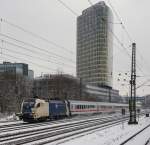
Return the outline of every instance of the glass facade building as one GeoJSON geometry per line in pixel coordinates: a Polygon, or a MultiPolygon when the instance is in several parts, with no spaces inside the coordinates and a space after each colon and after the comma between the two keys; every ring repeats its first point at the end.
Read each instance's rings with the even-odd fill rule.
{"type": "Polygon", "coordinates": [[[19,74],[24,76],[28,76],[28,64],[21,63],[17,63],[3,62],[3,64],[0,64],[0,73],[4,73],[19,74]]]}
{"type": "Polygon", "coordinates": [[[90,85],[97,86],[107,86],[112,87],[112,82],[113,60],[113,40],[112,36],[113,26],[113,18],[112,13],[109,7],[103,2],[99,2],[83,11],[81,15],[77,18],[77,77],[82,79],[83,82],[90,85]]]}

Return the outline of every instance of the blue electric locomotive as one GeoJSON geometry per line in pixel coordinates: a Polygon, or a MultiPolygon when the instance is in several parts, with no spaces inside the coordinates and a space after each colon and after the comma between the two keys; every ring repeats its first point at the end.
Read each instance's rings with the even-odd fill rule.
{"type": "Polygon", "coordinates": [[[68,111],[67,106],[68,106],[66,101],[57,100],[53,100],[47,101],[41,99],[37,99],[33,98],[34,99],[28,99],[24,101],[23,102],[22,104],[20,118],[24,120],[25,122],[42,121],[48,119],[54,119],[63,117],[67,116],[68,111]]]}

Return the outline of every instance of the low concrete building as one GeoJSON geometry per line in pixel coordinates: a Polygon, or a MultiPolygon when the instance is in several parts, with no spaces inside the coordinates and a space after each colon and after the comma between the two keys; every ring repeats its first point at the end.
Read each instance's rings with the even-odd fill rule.
{"type": "Polygon", "coordinates": [[[34,83],[34,90],[33,88],[34,95],[40,96],[42,98],[55,99],[53,98],[62,99],[80,99],[80,93],[79,95],[80,89],[80,82],[77,78],[67,74],[48,74],[35,78],[34,83]]]}
{"type": "Polygon", "coordinates": [[[66,74],[56,74],[52,75],[46,75],[35,78],[34,83],[34,95],[40,96],[42,98],[55,99],[53,98],[62,99],[67,99],[82,100],[93,101],[112,102],[121,102],[121,98],[119,95],[119,91],[117,90],[112,89],[111,87],[97,87],[83,84],[81,80],[73,76],[66,74]]]}

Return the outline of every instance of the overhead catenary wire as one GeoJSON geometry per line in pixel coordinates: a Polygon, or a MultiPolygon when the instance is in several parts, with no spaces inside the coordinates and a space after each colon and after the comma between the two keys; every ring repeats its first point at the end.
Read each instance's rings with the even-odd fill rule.
{"type": "Polygon", "coordinates": [[[53,73],[57,72],[58,70],[58,68],[56,69],[42,65],[32,62],[32,61],[21,58],[19,58],[15,56],[9,54],[3,53],[3,56],[7,56],[7,59],[9,57],[15,59],[15,60],[19,60],[20,61],[21,60],[25,62],[29,62],[29,63],[39,67],[41,68],[45,68],[44,69],[53,71],[53,73]]]}
{"type": "MultiPolygon", "coordinates": [[[[69,10],[73,13],[74,13],[75,16],[79,16],[78,15],[75,11],[71,11],[73,10],[61,0],[57,0],[62,4],[69,10]]],[[[19,25],[14,25],[15,27],[19,25]]],[[[17,28],[21,28],[23,27],[19,27],[17,28]]],[[[4,21],[7,22],[9,21],[4,21]]],[[[12,24],[11,22],[10,24],[12,24]]],[[[123,24],[122,26],[124,26],[123,24]]],[[[4,20],[4,19],[3,18],[3,20],[4,20]]],[[[123,44],[123,43],[122,42],[122,44],[123,44]]],[[[121,44],[120,43],[120,45],[121,45],[121,44]]],[[[127,55],[128,55],[128,54],[127,53],[127,55]]]]}
{"type": "MultiPolygon", "coordinates": [[[[120,20],[120,23],[122,27],[122,28],[125,32],[131,44],[132,42],[133,44],[133,40],[128,31],[123,22],[121,17],[118,13],[114,7],[111,3],[110,0],[106,0],[110,6],[113,11],[115,15],[118,20],[119,22],[120,20]]],[[[141,58],[142,57],[144,59],[140,52],[138,48],[137,47],[137,51],[141,58]]],[[[144,74],[143,70],[142,73],[144,74]]],[[[90,1],[91,0],[89,0],[89,1],[90,1]]]]}
{"type": "MultiPolygon", "coordinates": [[[[125,50],[127,55],[130,57],[131,57],[131,56],[127,50],[127,49],[124,45],[122,41],[121,43],[121,41],[112,30],[113,29],[108,28],[109,30],[109,32],[111,32],[113,36],[124,50],[125,50]]],[[[91,0],[88,0],[89,4],[92,6],[93,6],[93,2],[92,4],[91,0]]],[[[100,20],[103,22],[106,20],[102,19],[100,20]]],[[[93,9],[95,9],[94,6],[93,9]]],[[[120,24],[122,23],[121,21],[120,24]]],[[[110,22],[109,21],[109,23],[110,23],[110,22]]],[[[112,23],[113,23],[113,22],[112,21],[112,23]]]]}
{"type": "MultiPolygon", "coordinates": [[[[26,47],[19,45],[16,44],[3,39],[0,39],[2,42],[12,46],[14,46],[20,49],[23,49],[31,53],[31,52],[38,55],[39,56],[44,55],[44,59],[43,57],[37,57],[43,60],[51,62],[50,60],[45,59],[45,56],[50,57],[56,58],[58,57],[51,56],[48,54],[43,53],[43,54],[36,51],[32,49],[30,49],[26,47]]],[[[75,68],[75,66],[67,64],[60,62],[62,63],[58,62],[54,62],[57,64],[59,64],[67,66],[73,68],[75,68]]],[[[16,54],[18,53],[20,52],[16,52],[16,54]]],[[[3,47],[0,48],[3,49],[3,47]]],[[[25,52],[24,55],[26,55],[25,52]]],[[[34,55],[31,56],[34,57],[34,55]]]]}
{"type": "MultiPolygon", "coordinates": [[[[144,74],[144,72],[143,72],[141,65],[139,63],[137,63],[137,68],[140,70],[140,72],[142,72],[142,74],[144,74]]],[[[124,51],[125,49],[121,49],[123,52],[126,52],[127,55],[131,59],[131,57],[130,54],[128,53],[128,51],[124,51]]],[[[119,46],[115,44],[116,48],[120,49],[120,47],[119,46]]],[[[121,48],[123,48],[122,46],[121,48]]],[[[126,48],[127,49],[127,48],[126,48]]]]}
{"type": "Polygon", "coordinates": [[[42,37],[44,36],[40,36],[40,35],[30,31],[20,26],[10,22],[11,21],[9,21],[5,19],[2,18],[0,19],[1,23],[3,22],[7,24],[20,30],[26,33],[31,35],[32,36],[42,40],[43,41],[44,41],[60,49],[64,49],[62,50],[69,53],[69,54],[73,54],[74,52],[56,43],[47,39],[47,38],[42,37]]]}
{"type": "Polygon", "coordinates": [[[73,60],[62,56],[50,51],[44,49],[34,45],[30,43],[25,42],[21,40],[15,38],[11,36],[1,33],[0,34],[0,35],[4,37],[12,40],[23,44],[37,49],[43,52],[52,54],[60,58],[68,61],[75,64],[75,60],[74,62],[73,60]]]}
{"type": "MultiPolygon", "coordinates": [[[[111,32],[115,38],[124,49],[126,49],[123,44],[119,39],[112,31],[111,29],[111,32]]],[[[67,10],[68,8],[72,14],[73,13],[76,17],[77,16],[79,15],[73,11],[75,10],[73,10],[69,7],[63,2],[63,5],[67,6],[67,10]]],[[[89,4],[93,6],[92,2],[89,0],[88,0],[89,4]]],[[[130,56],[131,55],[127,52],[125,53],[128,53],[126,54],[130,56]]],[[[63,1],[59,0],[58,1],[62,3],[62,2],[63,1]]]]}
{"type": "Polygon", "coordinates": [[[73,14],[76,16],[80,16],[72,9],[65,3],[61,0],[56,0],[59,2],[67,9],[73,14]]]}
{"type": "MultiPolygon", "coordinates": [[[[120,22],[121,25],[123,30],[125,31],[130,42],[131,43],[133,43],[132,39],[125,26],[122,21],[122,20],[119,16],[115,10],[113,6],[112,6],[109,0],[106,1],[109,1],[109,3],[116,16],[120,22]]],[[[121,42],[117,36],[113,34],[112,29],[110,32],[112,33],[114,37],[121,46],[122,47],[124,48],[123,43],[121,43],[121,42]]],[[[137,59],[137,67],[140,71],[141,73],[145,75],[145,73],[142,68],[139,64],[139,63],[137,59]]],[[[89,0],[88,0],[89,4],[93,6],[92,2],[89,0]]],[[[130,53],[129,55],[127,51],[127,54],[130,58],[131,59],[130,53]]],[[[142,56],[141,53],[140,56],[142,56]]],[[[137,51],[138,53],[138,48],[137,51]]],[[[126,50],[125,48],[124,50],[126,50]]]]}
{"type": "Polygon", "coordinates": [[[33,61],[22,59],[24,58],[19,58],[15,56],[13,56],[9,54],[3,53],[3,55],[7,56],[16,60],[16,59],[26,61],[24,62],[28,62],[34,65],[44,68],[48,70],[57,71],[57,70],[50,67],[46,67],[43,65],[42,65],[35,63],[31,62],[33,61]]]}
{"type": "MultiPolygon", "coordinates": [[[[119,20],[122,27],[123,30],[124,28],[124,32],[125,31],[130,42],[131,43],[133,43],[133,41],[131,37],[124,24],[122,21],[122,19],[117,12],[111,3],[110,0],[106,0],[112,9],[118,20],[119,20]]],[[[91,0],[89,0],[89,1],[90,1],[91,0]]]]}
{"type": "MultiPolygon", "coordinates": [[[[123,43],[120,41],[118,37],[114,34],[112,30],[110,30],[110,31],[114,37],[121,46],[125,51],[126,53],[130,58],[131,60],[131,57],[129,53],[126,48],[127,47],[124,47],[123,43]]],[[[74,12],[71,8],[67,6],[64,2],[62,3],[62,1],[58,0],[60,2],[65,6],[69,11],[70,9],[70,12],[74,14],[76,16],[78,16],[78,14],[74,12]]],[[[89,0],[88,1],[90,4],[91,5],[93,6],[92,2],[89,0]]],[[[117,22],[117,24],[118,24],[118,23],[117,22]]],[[[120,22],[120,24],[121,24],[121,23],[120,22]]]]}
{"type": "MultiPolygon", "coordinates": [[[[109,32],[112,33],[112,34],[117,41],[120,45],[125,51],[126,53],[129,57],[131,60],[131,56],[127,50],[127,49],[121,41],[112,30],[108,27],[109,32]]],[[[138,63],[137,65],[137,69],[138,67],[139,71],[142,71],[140,72],[144,74],[144,73],[142,69],[138,63]]],[[[93,6],[93,2],[92,4],[91,0],[88,0],[89,4],[92,6],[93,6]]],[[[119,21],[121,22],[121,26],[123,23],[122,22],[120,18],[119,19],[119,21]]],[[[102,18],[101,21],[104,21],[102,18]]],[[[130,39],[131,37],[128,38],[131,40],[133,39],[130,39]]],[[[125,29],[125,26],[123,25],[124,27],[125,29]]],[[[94,6],[93,8],[95,9],[94,6]]],[[[119,14],[118,16],[119,17],[119,14]]],[[[129,33],[128,32],[128,34],[129,34],[129,33]]]]}
{"type": "MultiPolygon", "coordinates": [[[[67,67],[71,69],[76,67],[74,67],[70,65],[66,65],[68,64],[58,62],[54,62],[51,60],[47,59],[44,57],[45,58],[42,57],[31,55],[17,51],[10,49],[9,49],[5,47],[6,48],[0,47],[0,49],[4,49],[5,50],[13,53],[18,54],[32,58],[33,58],[44,61],[45,62],[53,63],[58,65],[69,66],[67,67]]],[[[4,39],[3,42],[5,42],[4,39]]],[[[0,38],[0,40],[1,40],[1,39],[0,38]]]]}
{"type": "MultiPolygon", "coordinates": [[[[109,30],[117,41],[120,45],[126,52],[127,54],[130,58],[131,60],[131,56],[127,50],[127,49],[120,40],[113,32],[113,31],[109,29],[109,30]]],[[[69,10],[70,10],[70,12],[74,14],[76,16],[78,16],[78,14],[68,6],[65,4],[67,3],[65,3],[60,0],[57,0],[62,3],[65,7],[66,8],[69,10]]],[[[118,18],[119,18],[119,21],[121,21],[120,23],[124,29],[125,29],[127,34],[128,34],[128,37],[132,43],[132,40],[128,32],[125,28],[125,27],[120,18],[119,17],[119,15],[117,15],[117,12],[115,12],[118,18]]],[[[88,1],[91,6],[93,6],[92,2],[89,0],[88,1]]],[[[138,66],[138,69],[143,73],[142,69],[138,66]]]]}

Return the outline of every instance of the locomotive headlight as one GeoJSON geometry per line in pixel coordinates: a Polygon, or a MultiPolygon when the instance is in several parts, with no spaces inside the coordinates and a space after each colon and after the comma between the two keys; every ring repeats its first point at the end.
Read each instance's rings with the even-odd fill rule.
{"type": "Polygon", "coordinates": [[[33,107],[32,112],[32,114],[35,114],[35,109],[33,107]]]}

